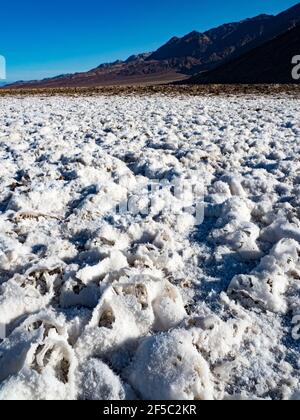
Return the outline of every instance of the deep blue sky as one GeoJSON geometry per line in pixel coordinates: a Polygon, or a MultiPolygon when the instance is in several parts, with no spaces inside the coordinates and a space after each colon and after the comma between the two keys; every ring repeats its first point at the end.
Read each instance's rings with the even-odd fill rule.
{"type": "Polygon", "coordinates": [[[1,18],[0,29],[0,53],[7,58],[7,76],[9,81],[41,78],[69,72],[88,70],[104,62],[127,58],[130,54],[154,50],[174,35],[181,36],[193,30],[203,31],[223,23],[234,21],[264,13],[275,14],[299,2],[291,0],[182,0],[86,0],[82,1],[74,0],[16,0],[8,0],[2,3],[0,14],[1,18]]]}

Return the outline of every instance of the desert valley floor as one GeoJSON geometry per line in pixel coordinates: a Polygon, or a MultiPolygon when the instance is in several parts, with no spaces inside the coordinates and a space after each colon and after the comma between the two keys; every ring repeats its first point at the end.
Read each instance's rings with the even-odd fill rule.
{"type": "Polygon", "coordinates": [[[300,399],[300,298],[300,101],[286,96],[172,97],[162,95],[125,97],[5,97],[0,102],[0,400],[15,399],[197,399],[300,399]]]}

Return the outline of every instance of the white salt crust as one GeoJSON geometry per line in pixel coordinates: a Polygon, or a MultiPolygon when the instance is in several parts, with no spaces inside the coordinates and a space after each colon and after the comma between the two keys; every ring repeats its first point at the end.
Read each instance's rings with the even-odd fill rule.
{"type": "Polygon", "coordinates": [[[6,329],[6,338],[0,341],[0,400],[79,399],[108,400],[141,399],[184,400],[299,399],[299,342],[293,333],[296,318],[300,313],[299,297],[300,285],[300,113],[297,101],[286,97],[144,97],[66,97],[0,98],[0,325],[6,329]],[[190,210],[199,200],[204,206],[204,221],[190,210]]]}

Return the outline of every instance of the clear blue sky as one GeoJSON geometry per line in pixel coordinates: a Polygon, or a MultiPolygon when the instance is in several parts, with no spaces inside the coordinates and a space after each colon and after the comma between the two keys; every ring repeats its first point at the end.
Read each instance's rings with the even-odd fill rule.
{"type": "Polygon", "coordinates": [[[0,53],[7,58],[7,76],[9,81],[34,79],[53,76],[64,73],[87,70],[97,66],[101,63],[125,58],[134,53],[154,50],[174,35],[181,36],[193,30],[203,31],[223,23],[234,21],[264,13],[274,14],[298,3],[298,1],[282,0],[123,0],[43,0],[8,0],[2,3],[0,14],[1,18],[0,31],[0,53]]]}

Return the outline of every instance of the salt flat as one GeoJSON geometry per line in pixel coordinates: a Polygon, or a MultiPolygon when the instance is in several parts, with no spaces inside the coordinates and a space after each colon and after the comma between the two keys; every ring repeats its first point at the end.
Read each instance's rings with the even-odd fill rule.
{"type": "Polygon", "coordinates": [[[149,97],[30,97],[0,98],[0,334],[0,399],[299,399],[300,253],[300,101],[286,97],[172,97],[156,95],[149,97]]]}

